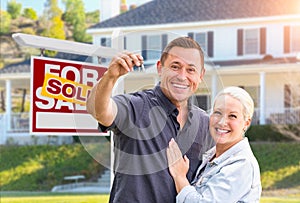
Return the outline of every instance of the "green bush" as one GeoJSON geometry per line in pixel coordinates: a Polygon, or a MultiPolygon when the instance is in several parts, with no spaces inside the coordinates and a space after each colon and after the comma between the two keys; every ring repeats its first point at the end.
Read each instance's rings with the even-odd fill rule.
{"type": "Polygon", "coordinates": [[[294,125],[252,125],[247,131],[245,135],[247,138],[248,136],[249,141],[273,141],[277,142],[282,141],[295,141],[287,134],[291,132],[292,132],[296,134],[300,137],[300,130],[294,125]],[[281,130],[285,128],[285,131],[281,130]]]}

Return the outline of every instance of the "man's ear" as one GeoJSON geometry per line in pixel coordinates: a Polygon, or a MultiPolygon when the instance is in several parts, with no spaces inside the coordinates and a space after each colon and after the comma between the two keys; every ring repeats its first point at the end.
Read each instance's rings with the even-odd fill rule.
{"type": "Polygon", "coordinates": [[[200,74],[200,81],[204,80],[203,79],[204,74],[205,76],[206,69],[203,67],[200,74]]]}
{"type": "Polygon", "coordinates": [[[157,61],[157,63],[156,63],[158,75],[161,76],[162,68],[162,66],[161,61],[157,61]]]}

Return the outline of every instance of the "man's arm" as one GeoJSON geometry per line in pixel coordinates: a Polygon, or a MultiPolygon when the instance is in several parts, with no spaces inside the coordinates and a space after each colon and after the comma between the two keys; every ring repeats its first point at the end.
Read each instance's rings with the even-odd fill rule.
{"type": "Polygon", "coordinates": [[[128,52],[125,52],[113,58],[107,70],[97,84],[93,87],[91,92],[86,102],[87,112],[91,114],[99,123],[105,126],[110,126],[113,122],[117,114],[117,106],[111,98],[112,90],[118,79],[118,78],[132,70],[134,65],[140,66],[143,60],[142,56],[137,54],[133,54],[128,52]]]}

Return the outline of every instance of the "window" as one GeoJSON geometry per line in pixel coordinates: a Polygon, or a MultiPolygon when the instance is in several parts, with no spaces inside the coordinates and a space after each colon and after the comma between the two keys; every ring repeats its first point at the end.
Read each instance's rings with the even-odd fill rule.
{"type": "Polygon", "coordinates": [[[207,52],[207,40],[206,33],[195,33],[195,41],[197,41],[200,45],[203,51],[207,52]]]}
{"type": "Polygon", "coordinates": [[[244,38],[244,42],[245,46],[244,47],[244,51],[245,55],[248,54],[258,54],[259,42],[259,30],[257,29],[247,29],[249,30],[244,30],[245,34],[244,38]]]}
{"type": "Polygon", "coordinates": [[[292,84],[288,84],[284,85],[284,107],[286,108],[295,107],[299,107],[300,105],[300,92],[299,94],[300,85],[295,85],[297,84],[291,85],[292,84]]]}
{"type": "Polygon", "coordinates": [[[205,111],[209,110],[210,106],[209,107],[210,102],[210,98],[209,95],[197,95],[194,97],[194,101],[193,103],[197,106],[205,111]]]}
{"type": "Polygon", "coordinates": [[[199,43],[202,49],[209,57],[213,57],[213,32],[211,31],[207,32],[203,32],[193,33],[195,32],[188,33],[189,38],[190,37],[199,43]]]}
{"type": "Polygon", "coordinates": [[[159,60],[161,54],[163,49],[164,49],[167,44],[167,35],[165,34],[161,35],[147,35],[142,36],[142,56],[143,56],[145,61],[158,60],[159,60]]]}
{"type": "MultiPolygon", "coordinates": [[[[109,38],[104,37],[100,39],[100,45],[106,47],[111,47],[111,39],[109,38]]],[[[106,63],[108,61],[107,58],[100,58],[101,62],[100,60],[101,64],[103,63],[106,63]]]]}
{"type": "Polygon", "coordinates": [[[155,35],[151,36],[148,36],[147,43],[147,53],[146,58],[149,60],[153,59],[155,60],[159,59],[161,52],[162,49],[161,44],[161,36],[159,35],[155,35]]]}
{"type": "Polygon", "coordinates": [[[291,27],[291,51],[294,52],[300,52],[300,26],[295,26],[291,27]]]}
{"type": "Polygon", "coordinates": [[[237,34],[237,54],[238,56],[247,55],[253,55],[262,54],[260,55],[266,54],[266,28],[253,28],[251,29],[238,29],[237,34]]]}

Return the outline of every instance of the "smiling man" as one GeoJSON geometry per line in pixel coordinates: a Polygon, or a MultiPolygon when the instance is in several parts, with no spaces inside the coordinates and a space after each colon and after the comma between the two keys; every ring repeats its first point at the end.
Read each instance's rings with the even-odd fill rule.
{"type": "Polygon", "coordinates": [[[168,165],[166,157],[166,150],[169,141],[172,137],[178,142],[181,152],[189,157],[191,165],[186,178],[191,180],[203,153],[214,144],[208,129],[209,119],[205,112],[191,103],[189,99],[196,90],[205,73],[203,53],[198,43],[187,37],[179,37],[170,42],[165,48],[157,65],[157,70],[161,80],[153,89],[111,97],[112,90],[118,78],[133,70],[133,65],[140,66],[143,62],[142,55],[124,52],[113,58],[106,72],[100,80],[93,88],[87,102],[87,110],[99,123],[99,131],[113,130],[114,134],[114,170],[115,176],[109,202],[136,202],[149,203],[166,202],[170,203],[175,202],[176,190],[168,170],[168,165]]]}

